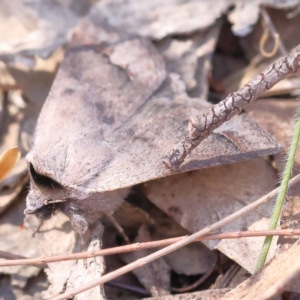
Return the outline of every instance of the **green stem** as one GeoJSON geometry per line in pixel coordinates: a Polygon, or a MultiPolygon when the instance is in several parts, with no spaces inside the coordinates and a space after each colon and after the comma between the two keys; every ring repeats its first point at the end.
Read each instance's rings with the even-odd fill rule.
{"type": "MultiPolygon", "coordinates": [[[[277,197],[276,202],[271,219],[269,227],[270,230],[274,230],[276,228],[281,212],[282,208],[288,188],[288,184],[290,179],[295,158],[298,142],[300,134],[300,109],[298,112],[291,144],[288,155],[287,163],[286,163],[284,171],[282,180],[280,185],[280,189],[277,197]]],[[[255,270],[256,273],[261,267],[262,268],[265,263],[272,241],[273,236],[266,236],[265,240],[260,253],[255,270]]]]}

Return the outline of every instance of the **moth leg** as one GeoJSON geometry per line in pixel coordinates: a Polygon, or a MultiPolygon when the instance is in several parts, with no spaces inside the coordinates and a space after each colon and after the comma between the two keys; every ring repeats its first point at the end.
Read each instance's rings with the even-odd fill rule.
{"type": "MultiPolygon", "coordinates": [[[[83,252],[87,250],[87,244],[85,240],[84,235],[80,234],[79,233],[80,241],[80,252],[83,252]]],[[[87,262],[87,258],[84,258],[83,261],[84,268],[87,269],[88,267],[87,262]]]]}
{"type": "MultiPolygon", "coordinates": [[[[87,250],[91,237],[91,233],[89,229],[89,224],[83,214],[73,212],[72,210],[65,210],[64,212],[70,219],[71,224],[75,232],[77,232],[79,236],[80,240],[80,252],[87,251],[87,250]]],[[[83,264],[86,269],[87,269],[87,259],[83,259],[83,264]]]]}
{"type": "Polygon", "coordinates": [[[113,214],[105,213],[106,217],[109,219],[112,224],[117,230],[127,244],[130,244],[129,238],[128,238],[123,229],[112,215],[113,214]]]}
{"type": "Polygon", "coordinates": [[[39,232],[41,228],[44,223],[44,220],[39,219],[39,224],[32,234],[32,236],[33,238],[36,234],[37,233],[39,232]]]}

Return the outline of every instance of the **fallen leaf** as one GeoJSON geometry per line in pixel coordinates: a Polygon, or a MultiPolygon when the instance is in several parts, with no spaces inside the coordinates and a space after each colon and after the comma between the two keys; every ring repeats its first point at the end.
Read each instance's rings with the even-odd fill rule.
{"type": "MultiPolygon", "coordinates": [[[[49,220],[43,223],[39,231],[35,233],[34,241],[35,247],[31,247],[29,248],[40,249],[42,256],[49,256],[75,252],[79,252],[80,248],[78,244],[76,244],[76,239],[75,234],[70,225],[68,218],[62,214],[58,214],[49,220]]],[[[49,263],[48,267],[45,271],[50,282],[48,290],[43,292],[43,298],[49,298],[60,293],[65,290],[65,286],[70,276],[71,270],[76,263],[76,261],[65,261],[49,263]]],[[[26,225],[30,230],[31,235],[35,232],[40,224],[39,220],[35,216],[26,216],[26,225]]]]}
{"type": "Polygon", "coordinates": [[[292,247],[282,253],[277,257],[271,261],[258,272],[250,278],[225,295],[221,300],[233,300],[235,299],[240,300],[253,299],[260,300],[273,299],[277,295],[284,291],[285,287],[297,276],[300,274],[300,264],[299,259],[300,241],[297,241],[292,247]]]}
{"type": "MultiPolygon", "coordinates": [[[[200,291],[192,293],[190,293],[175,295],[164,296],[159,298],[161,300],[214,300],[221,299],[219,298],[229,291],[227,290],[229,289],[219,289],[221,290],[215,289],[217,290],[212,290],[200,291]]],[[[142,298],[145,300],[154,300],[158,298],[156,298],[142,298]]]]}
{"type": "MultiPolygon", "coordinates": [[[[258,123],[260,127],[273,136],[285,147],[281,152],[274,154],[275,161],[276,163],[276,167],[281,174],[284,168],[285,162],[287,155],[287,150],[290,144],[294,126],[294,117],[296,113],[297,109],[298,101],[291,99],[274,99],[261,99],[249,105],[246,110],[253,119],[258,123]]],[[[296,153],[295,163],[300,166],[300,151],[299,147],[296,153]]],[[[298,173],[296,167],[294,171],[294,174],[298,173]]]]}
{"type": "MultiPolygon", "coordinates": [[[[185,173],[146,183],[146,193],[151,201],[190,232],[193,233],[207,226],[216,222],[252,202],[275,188],[276,178],[276,174],[273,168],[266,162],[262,159],[254,159],[256,160],[246,161],[224,166],[185,173]]],[[[254,238],[231,239],[218,241],[208,241],[203,243],[211,249],[217,249],[236,262],[250,272],[253,272],[259,252],[264,238],[254,238]]],[[[232,231],[255,230],[267,229],[271,211],[269,205],[264,205],[248,214],[247,217],[241,218],[222,228],[221,232],[232,231]]],[[[276,240],[270,253],[274,255],[276,240]]]]}
{"type": "MultiPolygon", "coordinates": [[[[104,261],[103,257],[99,257],[89,258],[85,260],[78,260],[76,264],[72,267],[70,275],[66,284],[66,291],[70,290],[76,287],[89,282],[98,278],[104,273],[105,269],[104,261]]],[[[91,229],[91,235],[92,237],[88,247],[88,251],[93,252],[101,249],[102,244],[101,240],[102,240],[103,227],[101,223],[97,221],[91,229]]],[[[75,296],[74,299],[77,300],[105,300],[104,290],[103,286],[99,286],[88,290],[75,296]]]]}
{"type": "MultiPolygon", "coordinates": [[[[25,207],[24,202],[24,196],[21,195],[17,201],[6,210],[5,214],[1,214],[0,224],[0,228],[1,250],[15,254],[27,257],[36,257],[40,255],[39,247],[33,247],[32,236],[32,231],[26,227],[25,228],[22,226],[24,221],[24,216],[23,212],[25,207]]],[[[40,268],[36,267],[26,266],[16,266],[12,267],[1,267],[0,272],[4,274],[11,274],[12,284],[21,288],[24,288],[30,278],[37,275],[40,271],[40,268]]]]}
{"type": "Polygon", "coordinates": [[[155,44],[158,50],[162,56],[165,62],[167,72],[179,74],[185,85],[188,93],[191,97],[197,97],[203,99],[207,99],[208,93],[208,82],[207,78],[209,73],[211,70],[211,61],[212,55],[215,49],[218,34],[220,27],[220,23],[207,29],[189,36],[187,36],[183,39],[179,39],[174,37],[167,37],[155,44]]]}
{"type": "MultiPolygon", "coordinates": [[[[133,272],[137,277],[140,282],[145,286],[146,290],[150,292],[153,297],[159,297],[170,294],[170,268],[163,257],[151,263],[144,266],[133,271],[133,272]]],[[[127,264],[136,260],[140,259],[155,251],[144,249],[146,250],[137,251],[129,253],[123,254],[122,257],[127,264]]],[[[136,238],[134,242],[136,243],[149,241],[151,240],[149,231],[146,225],[142,225],[139,230],[136,238]]]]}
{"type": "Polygon", "coordinates": [[[35,63],[35,55],[46,58],[59,47],[67,42],[69,31],[73,28],[81,17],[88,13],[90,5],[90,1],[80,1],[79,4],[76,0],[66,1],[60,0],[41,2],[36,0],[32,1],[17,0],[12,2],[6,0],[1,2],[0,10],[1,22],[0,30],[2,33],[0,41],[0,59],[8,63],[13,64],[19,62],[32,68],[35,63]]]}
{"type": "Polygon", "coordinates": [[[299,4],[297,0],[260,0],[258,1],[254,0],[249,1],[235,1],[235,8],[229,13],[228,17],[229,21],[233,24],[232,28],[233,34],[244,37],[252,31],[252,27],[257,21],[259,17],[259,5],[263,5],[283,9],[287,9],[295,7],[299,4]]]}
{"type": "Polygon", "coordinates": [[[98,23],[105,23],[111,27],[114,27],[124,32],[132,33],[158,40],[170,35],[181,34],[189,34],[201,29],[205,29],[213,24],[222,14],[226,12],[229,7],[234,1],[229,0],[225,1],[220,1],[216,4],[208,0],[197,2],[189,0],[184,2],[176,0],[161,1],[157,2],[153,1],[139,1],[135,0],[125,1],[119,0],[118,2],[106,1],[101,1],[93,8],[94,14],[98,16],[98,23]],[[208,15],[207,11],[211,12],[208,15]]]}
{"type": "Polygon", "coordinates": [[[0,156],[0,181],[3,180],[10,171],[15,165],[18,161],[20,157],[20,152],[17,147],[13,147],[8,149],[0,156]]]}

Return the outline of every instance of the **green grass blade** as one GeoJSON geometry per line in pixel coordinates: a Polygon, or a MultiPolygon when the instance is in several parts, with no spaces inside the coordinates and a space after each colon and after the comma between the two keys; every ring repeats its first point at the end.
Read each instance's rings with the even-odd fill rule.
{"type": "MultiPolygon", "coordinates": [[[[288,157],[285,167],[282,180],[280,186],[280,190],[277,197],[276,202],[270,222],[269,229],[272,230],[276,228],[278,221],[280,217],[285,198],[288,189],[288,185],[291,175],[296,153],[297,149],[298,142],[300,134],[300,110],[298,110],[297,117],[296,121],[291,145],[289,150],[288,157]]],[[[260,268],[262,268],[265,263],[272,241],[272,236],[267,236],[264,241],[255,270],[256,273],[260,268]]]]}

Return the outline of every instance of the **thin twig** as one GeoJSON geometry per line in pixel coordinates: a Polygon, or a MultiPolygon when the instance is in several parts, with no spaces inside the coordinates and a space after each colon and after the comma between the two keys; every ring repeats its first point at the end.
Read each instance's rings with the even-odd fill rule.
{"type": "MultiPolygon", "coordinates": [[[[85,259],[100,256],[105,256],[148,249],[153,248],[158,248],[168,246],[184,239],[186,236],[179,237],[155,241],[139,243],[98,250],[98,251],[67,254],[60,255],[56,256],[42,257],[36,258],[28,258],[6,252],[0,250],[0,258],[8,259],[10,261],[0,261],[0,267],[7,266],[30,265],[63,261],[72,260],[85,259]]],[[[209,234],[202,237],[194,241],[195,242],[206,240],[211,240],[232,239],[249,237],[272,236],[300,236],[300,229],[280,229],[276,230],[266,230],[248,231],[228,232],[217,234],[209,234]]]]}
{"type": "Polygon", "coordinates": [[[129,291],[141,294],[141,295],[149,297],[150,295],[150,293],[145,289],[141,287],[131,285],[123,282],[113,280],[107,283],[107,284],[111,286],[116,287],[129,291]]]}
{"type": "MultiPolygon", "coordinates": [[[[14,254],[8,252],[2,251],[0,251],[0,258],[9,259],[7,260],[20,261],[26,260],[29,259],[25,257],[20,255],[14,254]]],[[[27,265],[39,267],[41,267],[43,268],[47,266],[42,262],[37,259],[35,259],[35,261],[29,264],[25,264],[27,265]]]]}
{"type": "Polygon", "coordinates": [[[0,90],[10,91],[13,90],[25,90],[25,87],[23,85],[15,84],[0,84],[0,90]]]}
{"type": "MultiPolygon", "coordinates": [[[[242,216],[248,213],[259,206],[267,202],[276,195],[279,189],[277,188],[261,198],[217,222],[191,235],[186,237],[179,241],[173,244],[155,252],[147,256],[137,260],[127,265],[105,275],[88,283],[53,298],[51,300],[62,300],[66,299],[71,298],[77,294],[81,293],[96,286],[101,285],[120,276],[140,267],[174,251],[193,242],[214,231],[224,226],[242,216]]],[[[299,174],[289,181],[289,186],[291,186],[298,182],[300,178],[300,174],[299,174]]]]}
{"type": "Polygon", "coordinates": [[[211,107],[204,113],[200,115],[191,117],[188,126],[188,134],[185,139],[175,146],[172,152],[163,163],[172,170],[177,170],[178,168],[189,154],[206,138],[210,135],[210,133],[243,109],[243,107],[252,102],[266,91],[272,88],[277,83],[288,76],[299,71],[300,53],[300,46],[299,46],[287,56],[280,59],[255,77],[239,90],[228,95],[229,96],[219,103],[211,107]]]}

